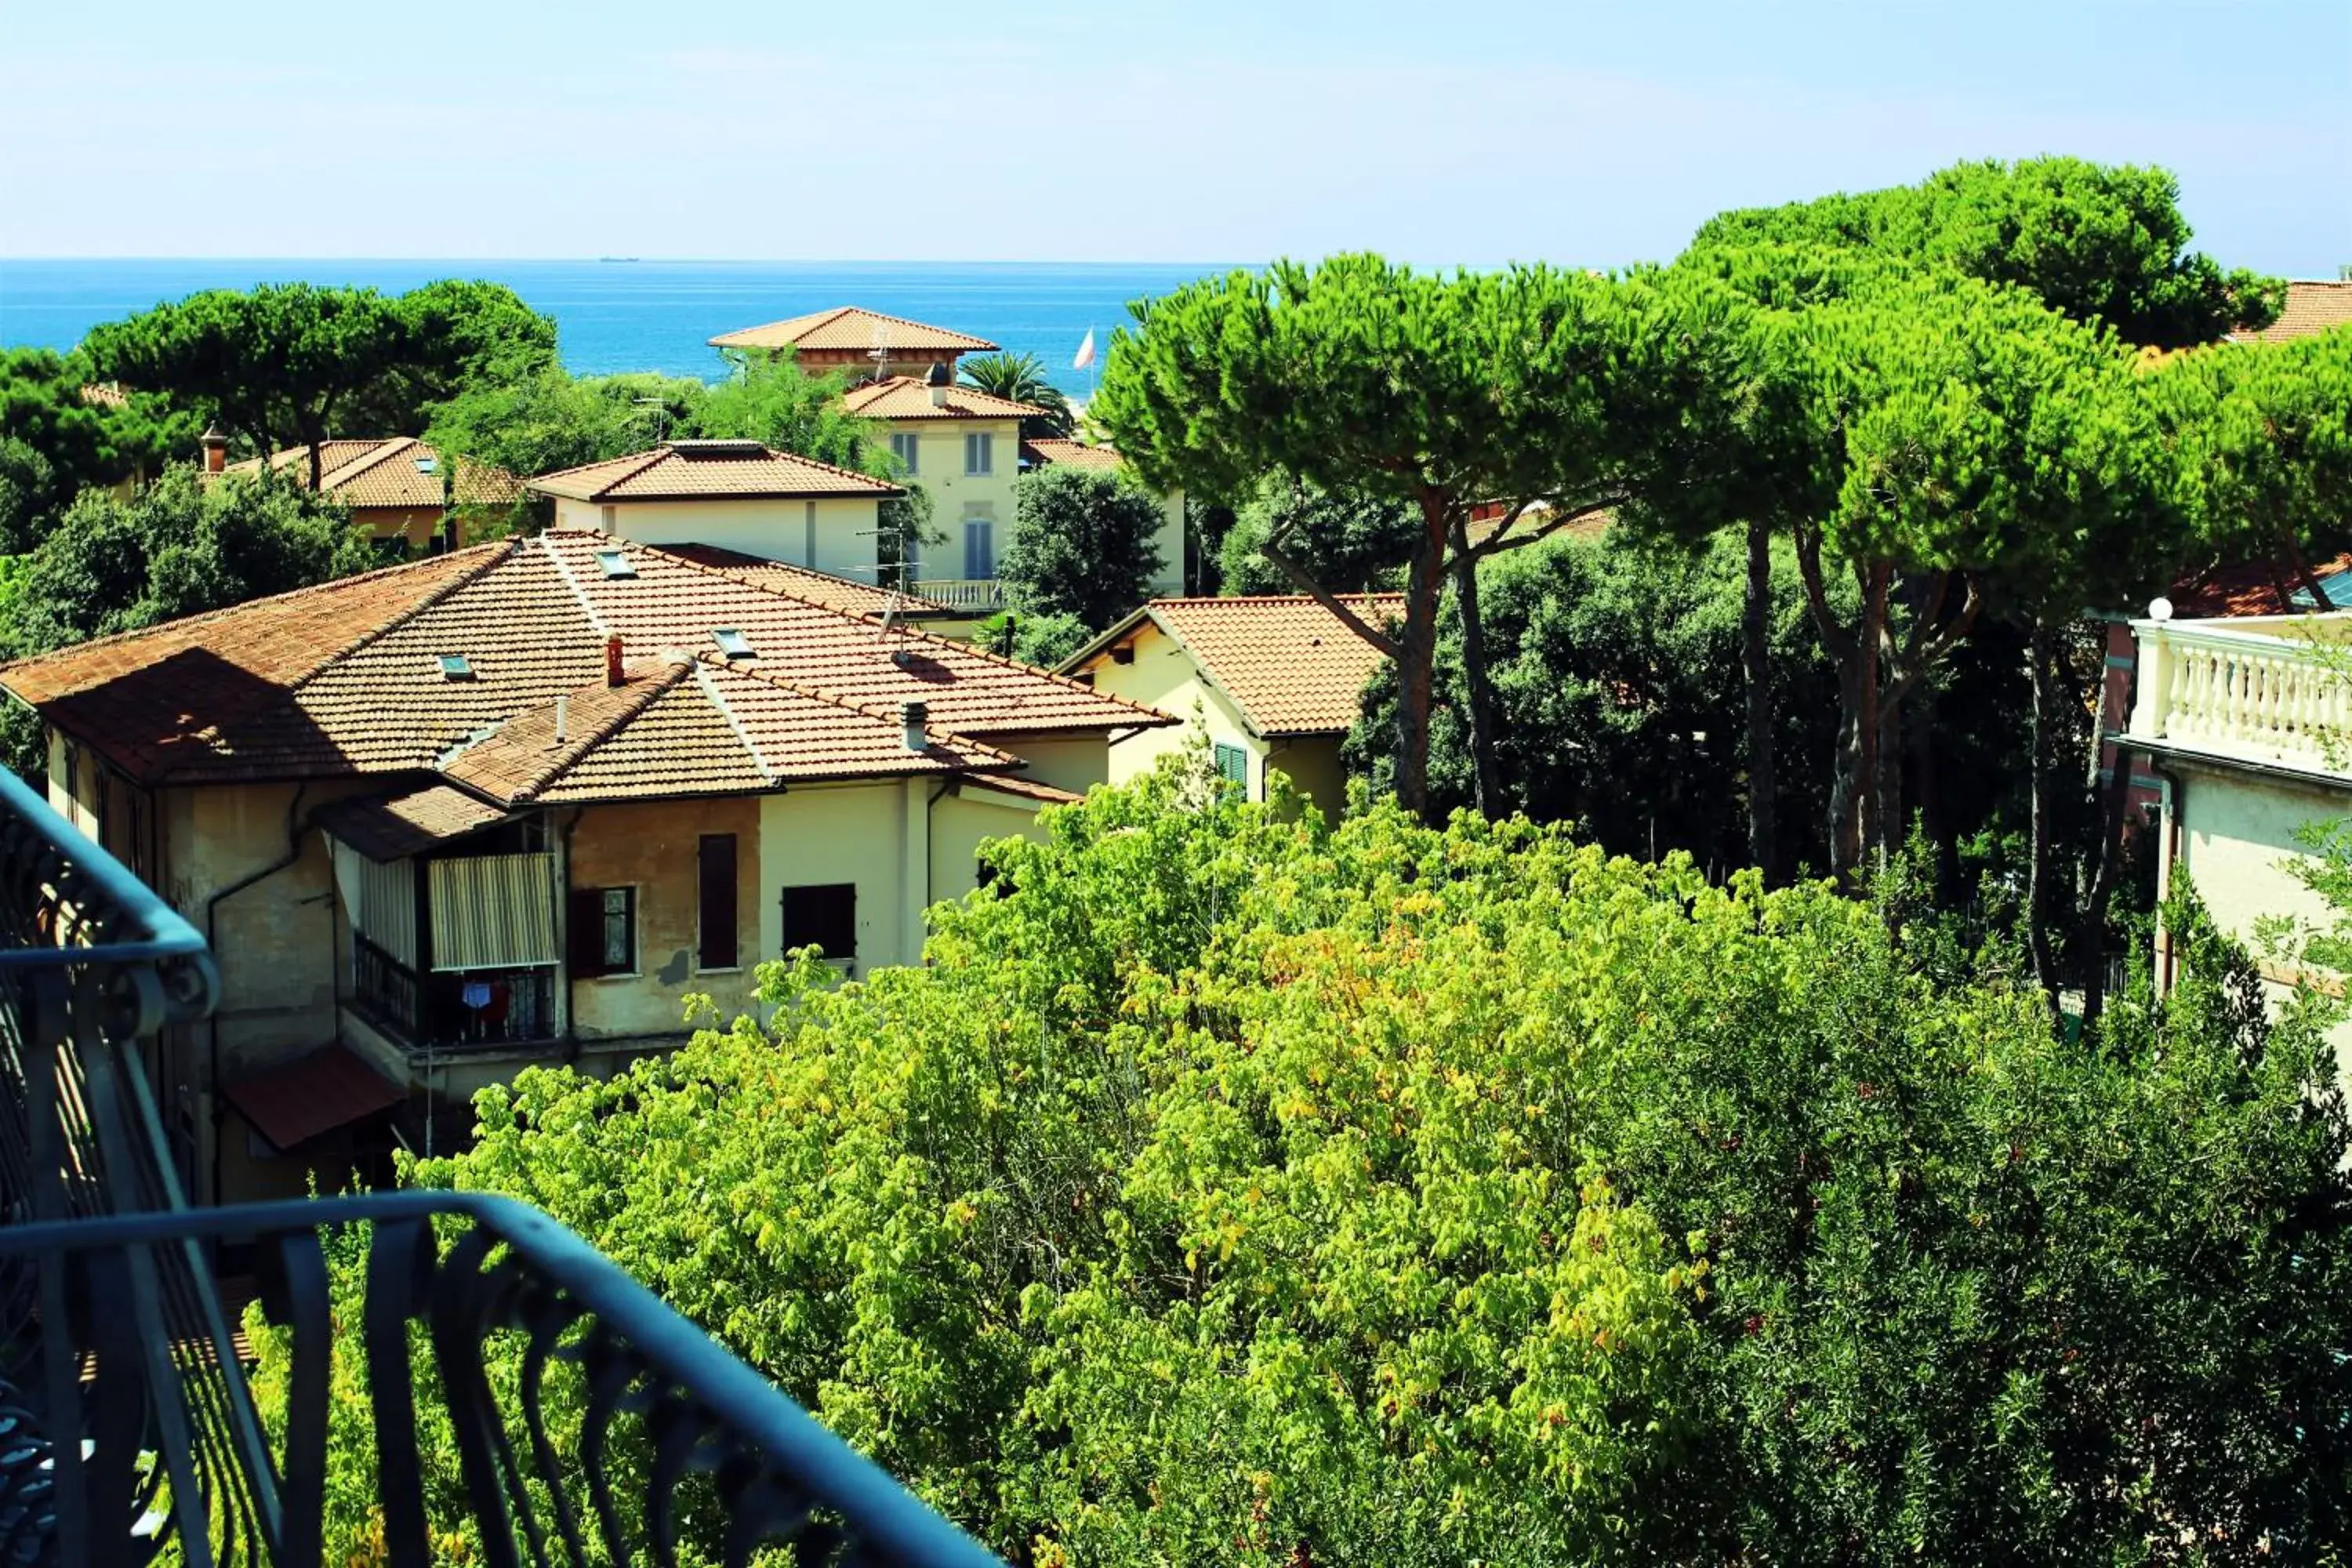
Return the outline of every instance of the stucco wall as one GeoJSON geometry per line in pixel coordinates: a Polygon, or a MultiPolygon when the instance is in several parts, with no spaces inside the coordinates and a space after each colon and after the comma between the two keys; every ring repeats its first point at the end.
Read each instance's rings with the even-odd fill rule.
{"type": "Polygon", "coordinates": [[[932,808],[930,844],[929,900],[934,902],[961,899],[978,885],[977,848],[983,841],[1018,836],[1040,841],[1044,832],[1033,805],[1008,803],[1003,796],[992,798],[975,783],[967,794],[950,794],[940,798],[932,808]]]}
{"type": "Polygon", "coordinates": [[[1118,664],[1107,652],[1089,664],[1096,690],[1150,706],[1182,720],[1181,725],[1146,730],[1122,738],[1108,752],[1110,782],[1124,783],[1150,771],[1165,752],[1182,750],[1203,727],[1211,742],[1239,746],[1249,755],[1250,797],[1261,797],[1266,746],[1248,732],[1236,708],[1223,694],[1202,679],[1189,655],[1154,626],[1147,625],[1136,635],[1132,662],[1118,664]]]}
{"type": "Polygon", "coordinates": [[[760,924],[760,804],[757,796],[589,806],[571,832],[570,882],[573,889],[631,887],[635,889],[637,973],[571,981],[572,1018],[574,1031],[584,1039],[676,1033],[685,1027],[680,1003],[689,992],[709,994],[725,1019],[751,1009],[760,924]],[[699,839],[708,834],[733,834],[737,840],[737,963],[707,972],[699,967],[699,839]]]}
{"type": "Polygon", "coordinates": [[[420,549],[433,542],[445,513],[440,508],[354,507],[352,513],[353,523],[367,531],[371,538],[381,542],[399,537],[411,549],[420,549]]]}
{"type": "MultiPolygon", "coordinates": [[[[2289,866],[2306,858],[2294,835],[2303,826],[2352,813],[2352,794],[2226,768],[2204,768],[2177,761],[2172,770],[2180,782],[2174,806],[2178,829],[2177,858],[2167,869],[2167,880],[2185,869],[2219,927],[2244,942],[2261,963],[2273,1000],[2284,998],[2295,961],[2265,955],[2256,942],[2256,928],[2265,917],[2289,916],[2303,927],[2326,927],[2334,912],[2294,875],[2289,866]]],[[[2352,1023],[2333,1031],[2341,1076],[2352,1087],[2352,1023]]]]}
{"type": "Polygon", "coordinates": [[[766,559],[806,566],[856,582],[875,582],[877,555],[878,503],[871,498],[829,498],[812,501],[800,500],[618,503],[612,507],[609,527],[600,506],[558,499],[554,523],[559,527],[596,530],[648,544],[707,543],[766,559]],[[813,517],[814,551],[810,552],[813,517]]]}
{"type": "Polygon", "coordinates": [[[1018,756],[1030,763],[1020,776],[1079,795],[1110,779],[1111,757],[1108,731],[1090,731],[1072,735],[977,734],[973,737],[1018,756]]]}
{"type": "Polygon", "coordinates": [[[961,579],[967,576],[963,522],[968,505],[980,504],[992,509],[993,550],[999,559],[1009,543],[1014,519],[1014,486],[1019,462],[1019,424],[1017,420],[919,419],[885,420],[893,435],[912,434],[918,437],[916,480],[933,497],[932,528],[946,536],[945,542],[924,547],[919,576],[931,579],[961,579]],[[992,472],[984,477],[964,474],[965,436],[983,432],[992,437],[992,472]]]}
{"type": "MultiPolygon", "coordinates": [[[[877,965],[909,962],[919,954],[906,942],[908,840],[905,783],[796,787],[783,794],[761,796],[757,886],[759,962],[780,957],[782,951],[782,890],[789,886],[852,883],[856,887],[857,948],[854,972],[861,976],[877,965]]],[[[919,869],[929,868],[929,846],[921,847],[919,869]]],[[[916,780],[918,789],[936,788],[936,780],[916,780]]]]}
{"type": "Polygon", "coordinates": [[[1339,816],[1346,805],[1346,775],[1340,754],[1343,736],[1304,736],[1274,741],[1253,782],[1257,794],[1262,796],[1266,771],[1286,773],[1295,786],[1329,818],[1339,816]]]}

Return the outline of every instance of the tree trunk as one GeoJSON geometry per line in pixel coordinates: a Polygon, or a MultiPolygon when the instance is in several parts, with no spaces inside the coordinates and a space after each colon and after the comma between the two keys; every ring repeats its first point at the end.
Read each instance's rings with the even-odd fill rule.
{"type": "Polygon", "coordinates": [[[1856,638],[1859,666],[1854,689],[1859,705],[1853,716],[1855,733],[1853,754],[1856,774],[1851,792],[1856,805],[1853,837],[1857,851],[1851,871],[1866,857],[1882,854],[1885,846],[1885,826],[1880,811],[1882,728],[1881,695],[1885,676],[1885,635],[1893,568],[1883,563],[1874,563],[1864,569],[1861,626],[1856,638]]]}
{"type": "Polygon", "coordinates": [[[1747,528],[1747,577],[1742,627],[1743,665],[1747,682],[1748,857],[1769,884],[1776,873],[1776,793],[1774,710],[1770,653],[1771,586],[1770,531],[1765,523],[1751,521],[1747,528]]]}
{"type": "MultiPolygon", "coordinates": [[[[2136,753],[2118,743],[2103,799],[2100,856],[2072,935],[2072,949],[2083,960],[2084,979],[2084,1027],[2086,1035],[2103,1012],[2106,976],[2106,956],[2104,944],[2105,913],[2121,874],[2132,786],[2132,773],[2136,753]]],[[[2126,712],[2131,700],[2127,691],[2126,712]]]]}
{"type": "Polygon", "coordinates": [[[2029,632],[2028,645],[2032,689],[2030,737],[2030,847],[2025,913],[2030,952],[2036,979],[2045,994],[2054,1026],[2063,1020],[2060,1002],[2063,978],[2051,931],[2051,917],[2056,775],[2051,753],[2059,698],[2054,640],[2046,624],[2037,622],[2029,632]]]}
{"type": "Polygon", "coordinates": [[[1404,617],[1397,634],[1398,697],[1394,784],[1398,800],[1405,809],[1425,819],[1428,814],[1428,763],[1436,616],[1443,576],[1440,556],[1444,533],[1439,532],[1440,551],[1418,551],[1409,569],[1404,617]]]}
{"type": "Polygon", "coordinates": [[[1496,752],[1493,691],[1488,677],[1476,579],[1476,562],[1468,553],[1466,529],[1458,518],[1450,530],[1454,552],[1453,573],[1462,631],[1462,652],[1475,778],[1475,805],[1480,815],[1491,820],[1503,812],[1496,752]]]}
{"type": "Polygon", "coordinates": [[[1860,806],[1855,797],[1857,784],[1864,775],[1862,764],[1860,719],[1863,709],[1858,659],[1842,658],[1838,661],[1841,721],[1828,805],[1830,867],[1832,876],[1843,880],[1859,865],[1862,854],[1860,806]]]}

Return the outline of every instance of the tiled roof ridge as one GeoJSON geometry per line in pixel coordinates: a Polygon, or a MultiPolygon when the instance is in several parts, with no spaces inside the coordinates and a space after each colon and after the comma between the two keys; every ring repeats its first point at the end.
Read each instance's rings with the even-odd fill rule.
{"type": "Polygon", "coordinates": [[[560,579],[580,606],[592,630],[600,637],[612,636],[609,627],[598,613],[582,584],[573,577],[560,551],[548,540],[547,534],[559,531],[587,533],[585,530],[559,531],[551,529],[539,535],[539,542],[555,569],[560,579]]]}
{"type": "MultiPolygon", "coordinates": [[[[514,557],[522,540],[511,537],[478,547],[490,551],[478,566],[456,574],[415,603],[337,647],[283,685],[284,693],[290,698],[323,671],[402,627],[514,557]]],[[[359,578],[337,580],[347,584],[359,578]]]]}
{"type": "Polygon", "coordinates": [[[698,656],[691,669],[699,689],[726,722],[730,731],[751,759],[754,771],[765,783],[773,784],[778,776],[761,754],[757,744],[720,689],[710,666],[709,656],[698,656]]]}
{"type": "MultiPolygon", "coordinates": [[[[980,401],[972,406],[987,404],[999,405],[994,411],[982,407],[980,412],[991,412],[1021,411],[1021,416],[1040,416],[1047,412],[1044,407],[1004,397],[968,384],[953,383],[944,389],[951,400],[959,396],[980,401]]],[[[845,405],[861,399],[866,405],[879,400],[877,395],[908,389],[928,392],[930,388],[924,377],[896,375],[862,383],[844,395],[845,405]]],[[[853,405],[852,412],[857,412],[859,407],[853,405]]]]}
{"type": "MultiPolygon", "coordinates": [[[[707,575],[717,577],[740,587],[746,587],[835,616],[857,625],[872,625],[872,617],[852,614],[807,596],[763,583],[752,583],[736,575],[730,569],[708,564],[677,553],[661,546],[632,542],[632,547],[648,552],[707,575]]],[[[584,533],[589,531],[574,530],[550,530],[549,532],[584,533]]]]}
{"type": "MultiPolygon", "coordinates": [[[[438,565],[473,551],[501,552],[515,542],[511,540],[488,541],[442,555],[399,563],[141,627],[89,638],[0,665],[1,669],[36,665],[52,658],[138,640],[163,632],[215,622],[265,605],[277,605],[431,565],[438,565]]],[[[481,571],[457,574],[448,584],[435,591],[416,609],[439,601],[457,585],[475,580],[481,571]]],[[[327,662],[341,658],[369,639],[338,650],[327,662]]],[[[386,629],[404,623],[409,616],[404,614],[387,625],[386,629]]],[[[317,674],[316,666],[301,679],[317,674]]]]}
{"type": "Polygon", "coordinates": [[[364,450],[336,468],[322,471],[319,489],[322,494],[350,483],[379,466],[392,457],[423,443],[415,437],[394,437],[377,440],[364,450]]]}
{"type": "MultiPolygon", "coordinates": [[[[1191,606],[1202,605],[1223,606],[1252,605],[1321,605],[1322,601],[1310,595],[1193,595],[1161,597],[1148,602],[1150,606],[1191,606]]],[[[1403,602],[1407,596],[1403,592],[1381,591],[1365,593],[1344,593],[1332,595],[1343,602],[1403,602]]]]}
{"type": "MultiPolygon", "coordinates": [[[[696,656],[704,667],[741,679],[753,679],[779,690],[825,704],[887,725],[899,724],[903,714],[856,700],[760,668],[732,666],[721,656],[702,652],[696,656]]],[[[1000,758],[1013,767],[1026,767],[1025,759],[954,731],[942,729],[936,732],[958,746],[1000,758]]]]}
{"type": "Polygon", "coordinates": [[[769,447],[762,443],[763,449],[769,457],[782,458],[838,475],[883,486],[904,494],[902,488],[862,471],[831,463],[806,455],[769,447]]]}
{"type": "Polygon", "coordinates": [[[730,581],[802,603],[808,603],[862,622],[873,623],[881,612],[851,612],[794,592],[740,576],[739,573],[777,571],[822,578],[854,589],[879,595],[897,594],[901,601],[898,614],[951,614],[950,606],[904,588],[889,589],[793,563],[767,560],[723,546],[690,543],[683,547],[738,556],[740,564],[717,563],[677,553],[677,546],[647,546],[688,565],[727,577],[730,581]]]}
{"type": "MultiPolygon", "coordinates": [[[[784,321],[805,321],[809,323],[803,331],[812,332],[824,326],[829,326],[854,313],[898,325],[978,342],[989,341],[972,334],[856,305],[850,304],[797,318],[784,318],[784,321]]],[[[761,323],[765,326],[780,325],[783,322],[761,323]]]]}
{"type": "Polygon", "coordinates": [[[621,483],[642,473],[669,453],[667,446],[658,446],[637,454],[625,454],[610,458],[599,459],[536,476],[530,482],[536,484],[583,473],[589,470],[627,462],[633,455],[645,460],[618,473],[592,492],[591,499],[603,494],[621,483]]]}
{"type": "MultiPolygon", "coordinates": [[[[624,668],[625,679],[646,681],[643,692],[633,691],[610,715],[576,740],[569,740],[554,749],[546,767],[530,776],[523,787],[509,796],[509,805],[527,804],[573,769],[607,741],[614,738],[664,695],[675,689],[694,667],[693,655],[672,649],[660,656],[658,672],[646,668],[656,660],[640,661],[636,674],[624,668]]],[[[511,717],[500,731],[524,716],[550,712],[553,707],[552,700],[511,717]]],[[[567,700],[599,688],[590,684],[562,694],[567,700]]]]}

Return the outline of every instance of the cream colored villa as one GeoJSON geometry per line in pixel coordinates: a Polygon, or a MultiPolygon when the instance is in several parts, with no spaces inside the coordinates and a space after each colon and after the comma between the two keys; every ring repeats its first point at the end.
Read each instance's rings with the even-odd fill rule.
{"type": "MultiPolygon", "coordinates": [[[[1346,795],[1341,744],[1358,717],[1361,689],[1382,661],[1381,654],[1314,598],[1302,596],[1155,599],[1071,657],[1060,669],[1099,692],[1203,725],[1218,770],[1254,800],[1265,798],[1267,773],[1278,770],[1328,815],[1344,809],[1346,795]]],[[[1188,742],[1183,730],[1157,728],[1123,734],[1111,749],[1110,779],[1117,784],[1149,770],[1160,755],[1188,742]]],[[[1349,610],[1375,625],[1402,612],[1402,595],[1368,595],[1343,597],[1349,610]]]]}
{"type": "MultiPolygon", "coordinates": [[[[2133,622],[2138,649],[2135,696],[2123,747],[2144,753],[2161,785],[2159,886],[2168,892],[2173,879],[2185,871],[2221,927],[2253,949],[2273,995],[2306,979],[2338,987],[2344,977],[2305,970],[2291,954],[2263,953],[2260,937],[2263,923],[2282,916],[2306,927],[2327,925],[2333,915],[2293,872],[2306,853],[2296,834],[2307,826],[2352,816],[2352,615],[2326,614],[2189,621],[2156,617],[2133,622]]],[[[2171,953],[2161,931],[2157,948],[2160,983],[2171,980],[2171,953]]],[[[2338,1053],[2352,1079],[2352,1029],[2339,1030],[2338,1053]]]]}
{"type": "Polygon", "coordinates": [[[528,482],[531,491],[553,499],[556,529],[591,531],[648,544],[703,543],[862,584],[877,584],[881,578],[880,501],[907,493],[898,486],[746,440],[676,440],[643,452],[538,477],[528,482]]]}
{"type": "MultiPolygon", "coordinates": [[[[509,507],[523,496],[521,482],[503,469],[461,458],[451,462],[431,445],[411,437],[336,439],[322,443],[320,492],[348,507],[353,522],[379,542],[398,542],[409,549],[446,548],[457,542],[447,524],[454,516],[509,507]]],[[[206,475],[257,474],[263,464],[259,458],[226,463],[227,438],[210,428],[201,440],[206,475]]],[[[269,468],[309,488],[310,451],[306,446],[278,449],[268,458],[269,468]]]]}
{"type": "Polygon", "coordinates": [[[982,840],[1035,831],[1035,813],[1109,777],[1114,740],[1175,721],[1148,707],[857,610],[862,588],[710,546],[668,551],[606,531],[569,528],[498,542],[0,667],[0,684],[45,721],[52,802],[205,931],[223,969],[215,1036],[173,1054],[194,1078],[168,1088],[205,1150],[199,1198],[298,1192],[312,1167],[384,1148],[391,1124],[462,1129],[447,1108],[530,1060],[563,1059],[601,1073],[681,1038],[683,996],[707,993],[723,1017],[752,1008],[756,964],[810,943],[851,974],[920,958],[926,907],[974,888],[982,840]]]}
{"type": "Polygon", "coordinates": [[[1021,451],[1021,420],[1043,412],[1036,407],[955,384],[945,363],[935,363],[920,376],[894,376],[852,387],[843,400],[848,412],[886,425],[889,445],[909,479],[923,486],[933,499],[933,527],[946,533],[945,559],[924,560],[915,576],[923,595],[959,608],[992,612],[1000,604],[995,564],[1013,526],[1021,451]]]}

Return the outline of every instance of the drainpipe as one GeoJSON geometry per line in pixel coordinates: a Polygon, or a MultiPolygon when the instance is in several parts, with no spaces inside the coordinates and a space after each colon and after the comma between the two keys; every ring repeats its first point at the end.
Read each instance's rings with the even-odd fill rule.
{"type": "MultiPolygon", "coordinates": [[[[212,894],[205,902],[205,935],[208,949],[217,949],[216,924],[218,908],[227,900],[291,867],[300,858],[302,832],[298,821],[307,785],[298,784],[288,812],[288,849],[284,856],[212,894]]],[[[209,1202],[218,1204],[222,1171],[222,1136],[226,1115],[226,1101],[222,1093],[219,1009],[215,1009],[208,1023],[208,1092],[211,1098],[212,1150],[209,1202]]]]}
{"type": "Polygon", "coordinates": [[[2163,903],[2171,896],[2175,861],[2184,859],[2187,841],[2181,809],[2185,796],[2185,782],[2179,773],[2151,752],[2148,757],[2149,772],[2163,784],[2160,822],[2160,843],[2156,932],[2156,981],[2159,998],[2169,994],[2175,976],[2171,935],[2163,920],[2163,903]]]}

